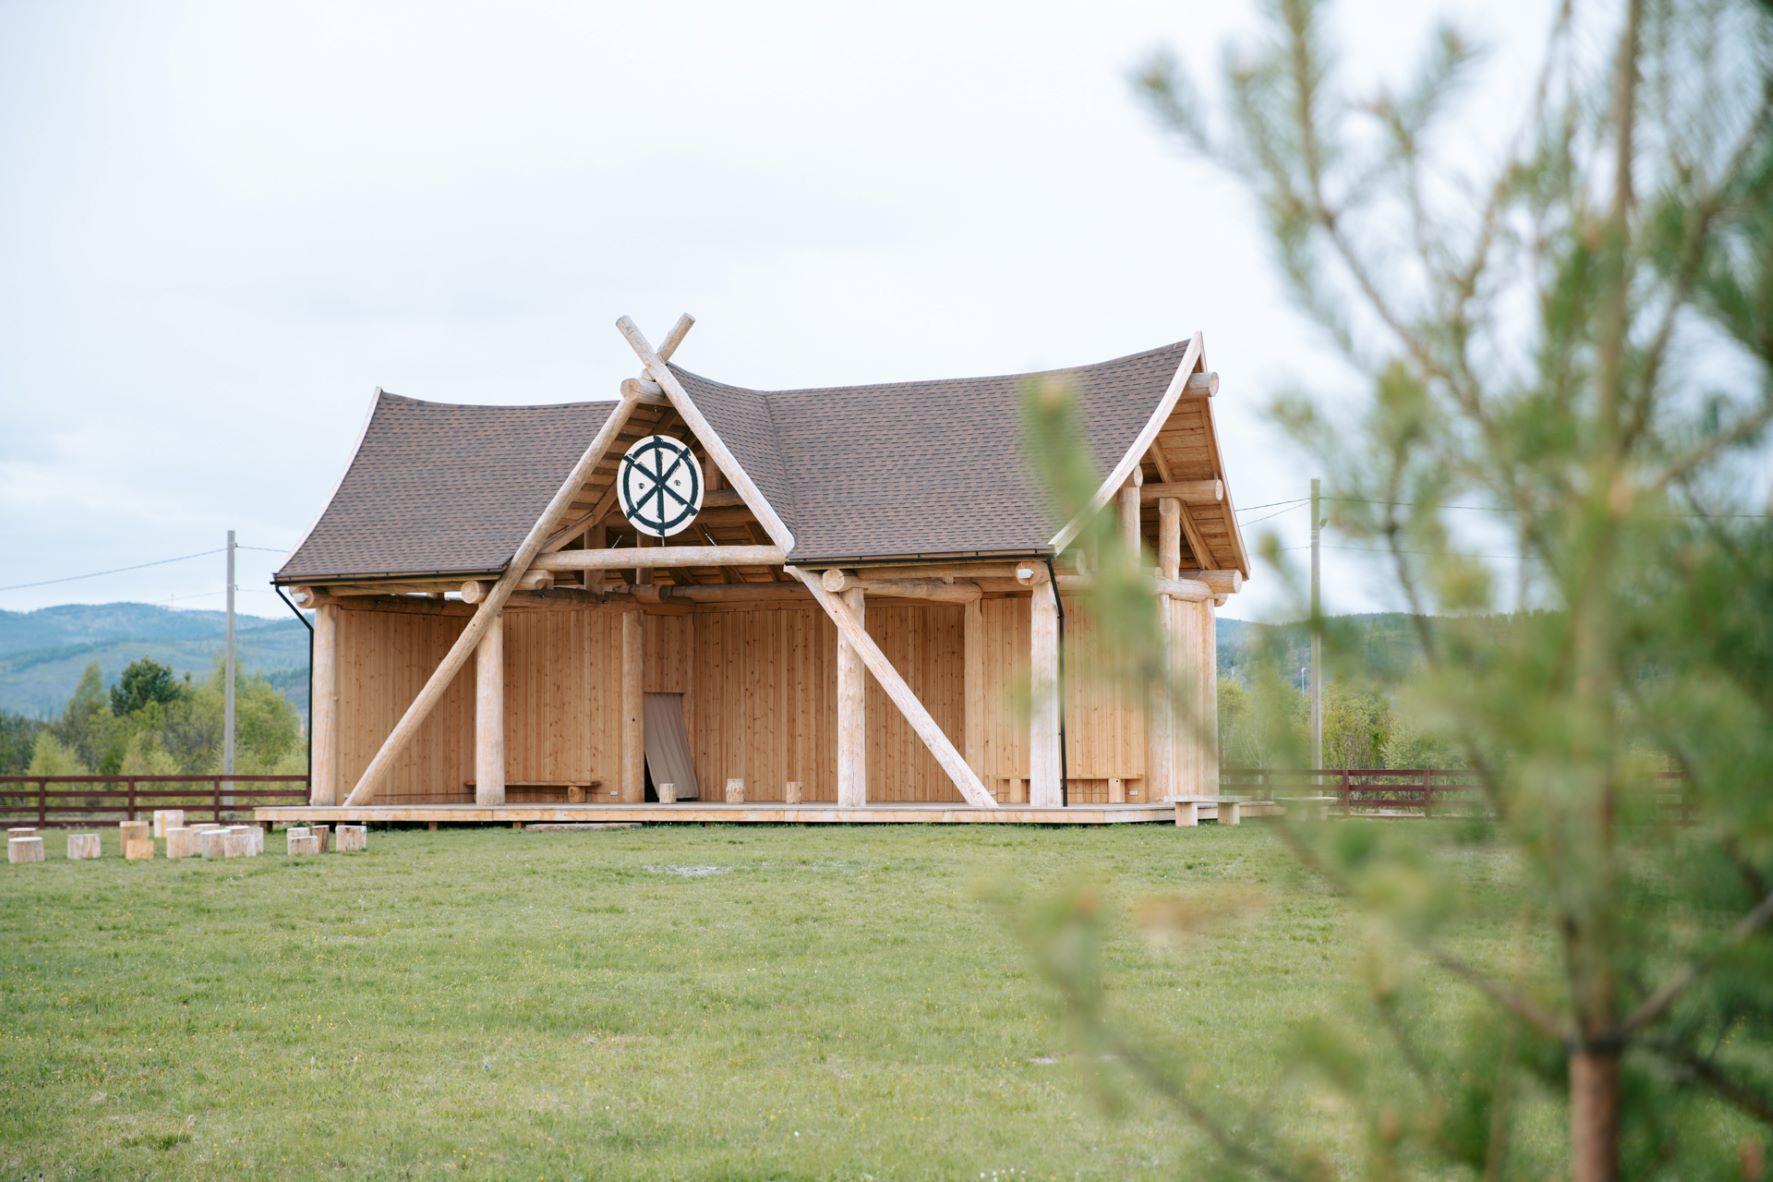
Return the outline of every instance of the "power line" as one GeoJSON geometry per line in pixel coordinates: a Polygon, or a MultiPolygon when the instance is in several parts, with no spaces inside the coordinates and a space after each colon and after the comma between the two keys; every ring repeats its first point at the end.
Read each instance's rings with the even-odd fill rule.
{"type": "MultiPolygon", "coordinates": [[[[1441,509],[1509,514],[1517,514],[1524,511],[1516,507],[1500,506],[1491,506],[1381,499],[1328,495],[1323,499],[1395,507],[1424,507],[1441,509]]],[[[1762,519],[1773,517],[1771,513],[1757,512],[1753,513],[1674,513],[1662,515],[1700,519],[1762,519]]]]}
{"type": "Polygon", "coordinates": [[[121,567],[75,575],[0,587],[0,592],[12,591],[65,583],[122,573],[215,555],[223,552],[224,548],[216,548],[200,552],[121,567]]]}
{"type": "Polygon", "coordinates": [[[1241,522],[1240,525],[1254,525],[1294,511],[1305,506],[1305,501],[1300,501],[1290,505],[1286,508],[1276,510],[1261,517],[1249,521],[1241,522]]]}
{"type": "Polygon", "coordinates": [[[236,549],[241,550],[250,550],[278,554],[286,554],[290,552],[287,547],[278,547],[278,548],[240,544],[236,543],[236,549]]]}
{"type": "Polygon", "coordinates": [[[1271,502],[1241,508],[1236,511],[1239,515],[1257,510],[1284,505],[1304,504],[1310,498],[1295,498],[1291,500],[1271,502]]]}

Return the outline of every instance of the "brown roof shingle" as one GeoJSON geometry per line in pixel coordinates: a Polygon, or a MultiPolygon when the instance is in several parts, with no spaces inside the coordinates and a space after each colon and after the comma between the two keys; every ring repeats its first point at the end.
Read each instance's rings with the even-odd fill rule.
{"type": "MultiPolygon", "coordinates": [[[[1104,472],[1121,459],[1153,414],[1188,348],[1181,342],[1095,365],[1033,374],[762,392],[730,386],[672,367],[687,392],[795,536],[791,560],[810,563],[892,557],[1042,552],[1061,526],[1027,462],[1022,442],[1022,400],[1029,380],[1058,375],[1072,380],[1091,453],[1104,472]]],[[[334,497],[312,531],[275,577],[280,582],[443,574],[483,574],[501,570],[609,414],[612,402],[525,406],[442,405],[379,392],[363,441],[334,497]]]]}
{"type": "Polygon", "coordinates": [[[895,556],[1042,551],[1061,527],[1022,450],[1022,400],[1029,381],[1060,376],[1072,381],[1093,456],[1103,472],[1119,461],[1145,426],[1182,361],[1187,345],[1181,342],[1095,365],[1031,374],[763,392],[724,385],[674,366],[672,371],[795,535],[791,558],[799,563],[895,556]]]}
{"type": "Polygon", "coordinates": [[[612,402],[519,406],[456,405],[421,401],[379,391],[361,443],[334,497],[310,533],[275,576],[279,583],[339,578],[492,572],[503,568],[610,413],[612,402]]]}

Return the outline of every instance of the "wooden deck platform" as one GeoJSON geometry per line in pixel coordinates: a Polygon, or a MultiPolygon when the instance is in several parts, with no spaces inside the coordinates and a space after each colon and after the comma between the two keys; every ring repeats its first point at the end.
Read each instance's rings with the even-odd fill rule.
{"type": "Polygon", "coordinates": [[[1064,807],[1009,805],[993,808],[937,803],[899,803],[843,808],[831,803],[784,804],[779,802],[728,803],[691,801],[671,804],[555,804],[533,803],[480,806],[468,804],[430,804],[342,806],[279,806],[255,808],[255,819],[262,822],[501,824],[598,822],[799,824],[884,824],[977,823],[1055,825],[1094,825],[1174,821],[1174,808],[1166,804],[1083,804],[1064,807]]]}

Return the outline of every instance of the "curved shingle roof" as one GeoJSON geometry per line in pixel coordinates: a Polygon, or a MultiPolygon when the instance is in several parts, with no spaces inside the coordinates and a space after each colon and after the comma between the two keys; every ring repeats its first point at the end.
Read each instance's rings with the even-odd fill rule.
{"type": "Polygon", "coordinates": [[[400,575],[478,574],[502,570],[609,414],[611,401],[521,406],[457,405],[422,401],[378,391],[363,439],[331,502],[311,531],[275,576],[277,582],[400,575]]]}
{"type": "Polygon", "coordinates": [[[810,562],[923,555],[1024,554],[1043,551],[1062,526],[1032,469],[1022,443],[1022,402],[1029,382],[1059,377],[1070,381],[1098,469],[1106,471],[1121,459],[1152,415],[1188,349],[1181,342],[1094,365],[1040,373],[766,392],[725,385],[673,366],[673,373],[795,535],[791,561],[810,562]]]}
{"type": "MultiPolygon", "coordinates": [[[[1098,364],[1044,373],[779,391],[751,391],[671,367],[690,397],[795,537],[790,560],[813,564],[866,559],[1042,553],[1061,527],[1027,459],[1022,437],[1022,400],[1031,380],[1057,376],[1071,382],[1090,452],[1104,473],[1122,459],[1156,411],[1189,346],[1180,342],[1098,364]]],[[[400,576],[489,574],[502,569],[609,414],[612,402],[525,406],[478,406],[431,403],[379,392],[363,440],[335,495],[314,528],[275,577],[279,583],[400,576]]]]}

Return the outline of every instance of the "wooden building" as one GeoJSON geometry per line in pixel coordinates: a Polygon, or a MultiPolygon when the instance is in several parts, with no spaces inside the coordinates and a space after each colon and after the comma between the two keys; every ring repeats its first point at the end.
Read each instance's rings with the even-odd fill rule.
{"type": "Polygon", "coordinates": [[[274,578],[314,611],[312,805],[260,811],[262,819],[477,820],[1158,820],[1170,797],[1213,793],[1214,611],[1248,574],[1213,422],[1214,375],[1194,339],[1058,374],[1071,382],[1102,481],[1096,503],[1150,554],[1173,664],[1209,713],[1204,725],[1060,669],[1085,667],[1094,641],[1076,593],[1087,574],[1070,547],[1081,523],[1055,521],[1020,439],[1026,375],[773,392],[751,391],[697,376],[672,361],[692,321],[684,316],[656,350],[626,318],[618,324],[642,365],[613,401],[524,406],[448,406],[377,392],[354,457],[326,509],[274,578]]]}

